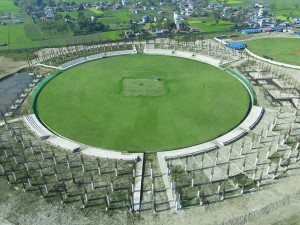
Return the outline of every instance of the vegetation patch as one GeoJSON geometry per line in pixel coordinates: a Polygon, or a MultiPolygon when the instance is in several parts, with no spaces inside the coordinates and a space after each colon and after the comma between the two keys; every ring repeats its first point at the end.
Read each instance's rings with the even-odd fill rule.
{"type": "Polygon", "coordinates": [[[42,38],[42,34],[39,26],[35,24],[25,24],[24,28],[26,33],[27,37],[32,40],[41,40],[42,38]]]}

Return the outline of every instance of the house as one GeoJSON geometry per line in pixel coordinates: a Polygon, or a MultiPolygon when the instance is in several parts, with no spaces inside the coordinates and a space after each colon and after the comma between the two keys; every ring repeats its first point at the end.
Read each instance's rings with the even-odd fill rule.
{"type": "Polygon", "coordinates": [[[15,24],[20,24],[22,22],[19,20],[13,20],[12,23],[15,24]]]}
{"type": "Polygon", "coordinates": [[[293,21],[291,21],[295,24],[300,24],[300,18],[293,18],[293,21]]]}
{"type": "Polygon", "coordinates": [[[184,27],[183,28],[184,24],[182,21],[183,20],[179,14],[175,12],[174,13],[174,22],[177,28],[177,30],[182,30],[184,27]]]}
{"type": "Polygon", "coordinates": [[[261,31],[265,33],[266,32],[273,32],[274,30],[270,27],[265,27],[261,28],[261,31]]]}
{"type": "Polygon", "coordinates": [[[4,20],[8,20],[9,18],[9,16],[2,16],[1,19],[4,20]]]}
{"type": "Polygon", "coordinates": [[[35,19],[38,19],[42,17],[43,16],[43,12],[41,11],[37,11],[39,12],[31,12],[31,16],[35,19]]]}
{"type": "Polygon", "coordinates": [[[241,31],[243,35],[244,34],[250,34],[261,33],[261,29],[246,29],[241,31]]]}
{"type": "Polygon", "coordinates": [[[269,14],[269,9],[265,8],[260,8],[258,12],[258,16],[261,17],[265,16],[269,14]]]}
{"type": "Polygon", "coordinates": [[[50,7],[45,7],[44,10],[44,12],[46,19],[54,19],[55,17],[55,12],[54,8],[50,7]]]}
{"type": "Polygon", "coordinates": [[[131,10],[133,11],[132,12],[136,14],[138,14],[143,10],[140,8],[135,8],[131,10]]]}
{"type": "Polygon", "coordinates": [[[157,37],[166,36],[170,33],[168,29],[163,29],[161,30],[156,30],[154,33],[157,37]]]}
{"type": "Polygon", "coordinates": [[[143,16],[142,19],[143,23],[149,23],[151,21],[151,17],[147,15],[145,16],[143,16]]]}

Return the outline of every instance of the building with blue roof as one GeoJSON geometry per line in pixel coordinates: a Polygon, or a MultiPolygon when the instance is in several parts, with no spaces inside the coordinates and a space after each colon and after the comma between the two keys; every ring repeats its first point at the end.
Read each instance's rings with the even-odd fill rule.
{"type": "Polygon", "coordinates": [[[238,50],[242,50],[246,48],[246,44],[243,42],[233,42],[231,43],[225,44],[225,46],[231,49],[238,50]]]}
{"type": "Polygon", "coordinates": [[[250,34],[261,33],[261,29],[257,28],[258,29],[245,29],[241,31],[243,35],[244,34],[250,34]]]}

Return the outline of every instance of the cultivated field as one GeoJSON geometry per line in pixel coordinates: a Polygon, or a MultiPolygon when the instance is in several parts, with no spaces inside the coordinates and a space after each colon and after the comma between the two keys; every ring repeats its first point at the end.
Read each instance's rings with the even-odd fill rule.
{"type": "Polygon", "coordinates": [[[201,21],[197,20],[190,20],[192,21],[188,21],[188,24],[192,26],[196,27],[200,29],[204,32],[220,31],[229,30],[233,27],[233,23],[226,21],[220,21],[217,23],[213,20],[205,20],[201,21]]]}
{"type": "Polygon", "coordinates": [[[255,39],[248,42],[247,43],[248,49],[257,55],[270,57],[275,61],[296,65],[300,65],[300,39],[298,38],[263,38],[259,39],[255,39]]]}
{"type": "Polygon", "coordinates": [[[142,151],[165,150],[189,146],[213,139],[235,127],[246,115],[249,105],[249,97],[248,93],[241,83],[231,76],[218,69],[208,65],[190,60],[161,56],[150,56],[138,55],[136,56],[123,56],[104,59],[73,68],[60,75],[49,83],[43,90],[38,98],[38,111],[43,121],[51,128],[65,137],[90,145],[112,149],[131,151],[142,151]],[[159,78],[157,81],[153,81],[154,77],[159,78]]]}

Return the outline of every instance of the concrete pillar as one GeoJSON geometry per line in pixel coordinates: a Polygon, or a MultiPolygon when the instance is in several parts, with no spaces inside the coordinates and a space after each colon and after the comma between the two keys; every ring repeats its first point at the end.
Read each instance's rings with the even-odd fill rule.
{"type": "Polygon", "coordinates": [[[290,158],[288,158],[286,162],[285,169],[286,172],[288,169],[289,164],[290,166],[290,158]]]}
{"type": "Polygon", "coordinates": [[[221,190],[221,182],[219,182],[218,185],[217,190],[217,194],[220,194],[221,190]]]}
{"type": "Polygon", "coordinates": [[[153,178],[153,165],[151,161],[150,163],[150,176],[152,180],[153,178]]]}
{"type": "Polygon", "coordinates": [[[272,145],[270,145],[267,152],[266,157],[266,159],[268,159],[270,155],[270,150],[271,152],[272,145]]]}
{"type": "Polygon", "coordinates": [[[242,171],[243,172],[244,172],[246,164],[246,157],[243,162],[242,171]]]}
{"type": "Polygon", "coordinates": [[[97,162],[98,172],[100,176],[101,174],[101,169],[100,160],[101,159],[97,158],[97,162]]]}
{"type": "Polygon", "coordinates": [[[227,180],[229,178],[230,172],[230,162],[228,162],[227,167],[227,171],[226,176],[227,174],[227,180]]]}
{"type": "Polygon", "coordinates": [[[84,162],[83,155],[80,155],[81,163],[83,173],[84,172],[85,172],[84,162]]]}
{"type": "Polygon", "coordinates": [[[219,151],[217,149],[216,153],[216,156],[214,164],[216,166],[218,162],[219,151]]]}
{"type": "Polygon", "coordinates": [[[244,140],[241,147],[240,151],[240,155],[242,155],[243,149],[244,149],[245,141],[246,140],[244,140]]]}
{"type": "Polygon", "coordinates": [[[38,188],[40,193],[40,197],[43,198],[44,198],[44,197],[41,186],[39,184],[38,188]]]}
{"type": "Polygon", "coordinates": [[[118,176],[118,172],[117,161],[115,162],[115,166],[114,170],[115,172],[115,176],[118,176]]]}
{"type": "Polygon", "coordinates": [[[258,168],[256,166],[255,169],[253,173],[252,180],[254,181],[256,177],[256,175],[258,168]]]}
{"type": "Polygon", "coordinates": [[[69,156],[70,155],[66,154],[66,160],[68,169],[70,169],[70,161],[69,156]]]}
{"type": "Polygon", "coordinates": [[[91,177],[91,187],[94,191],[95,190],[94,179],[92,175],[91,177]]]}
{"type": "Polygon", "coordinates": [[[205,154],[204,152],[201,156],[201,169],[203,169],[203,165],[204,155],[205,154]]]}
{"type": "Polygon", "coordinates": [[[272,162],[273,161],[270,161],[267,168],[266,173],[267,174],[269,174],[270,169],[272,162]]]}
{"type": "Polygon", "coordinates": [[[257,152],[257,155],[255,161],[255,166],[257,166],[259,158],[259,152],[257,152]]]}
{"type": "Polygon", "coordinates": [[[85,204],[84,199],[82,195],[80,195],[80,196],[81,201],[82,205],[83,210],[85,208],[85,204]]]}
{"type": "Polygon", "coordinates": [[[54,151],[52,151],[52,157],[55,165],[57,165],[56,157],[54,151]]]}
{"type": "Polygon", "coordinates": [[[210,182],[212,182],[213,178],[214,171],[214,167],[212,167],[211,172],[210,178],[210,182]]]}
{"type": "Polygon", "coordinates": [[[278,171],[279,165],[280,164],[277,164],[272,177],[273,181],[275,179],[278,171]]]}
{"type": "Polygon", "coordinates": [[[58,176],[58,174],[56,168],[52,168],[54,169],[54,173],[56,181],[58,182],[59,181],[58,176]]]}
{"type": "Polygon", "coordinates": [[[112,192],[114,191],[114,187],[113,182],[111,179],[110,184],[112,192]]]}
{"type": "Polygon", "coordinates": [[[225,190],[225,186],[223,186],[223,188],[220,200],[222,201],[225,200],[225,195],[226,191],[225,190]]]}

